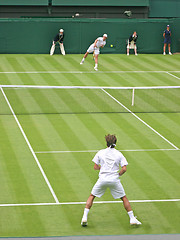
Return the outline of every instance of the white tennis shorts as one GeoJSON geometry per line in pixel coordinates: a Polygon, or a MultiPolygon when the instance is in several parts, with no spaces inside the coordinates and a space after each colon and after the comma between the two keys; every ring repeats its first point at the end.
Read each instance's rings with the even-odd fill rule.
{"type": "Polygon", "coordinates": [[[94,44],[95,43],[91,44],[89,48],[87,50],[88,54],[89,53],[95,52],[93,53],[96,54],[96,55],[100,53],[100,52],[99,48],[95,47],[94,48],[94,44]]]}
{"type": "Polygon", "coordinates": [[[102,197],[105,192],[107,188],[109,188],[114,199],[118,199],[124,197],[126,195],[123,187],[119,179],[115,179],[114,181],[110,180],[98,179],[98,180],[94,186],[91,192],[91,194],[97,197],[102,197]]]}
{"type": "Polygon", "coordinates": [[[136,49],[137,48],[135,43],[133,42],[135,41],[131,41],[130,44],[128,39],[127,49],[136,49]]]}

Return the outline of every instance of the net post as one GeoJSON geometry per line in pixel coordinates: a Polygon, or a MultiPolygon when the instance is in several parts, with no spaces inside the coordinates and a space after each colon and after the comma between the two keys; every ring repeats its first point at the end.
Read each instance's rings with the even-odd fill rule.
{"type": "Polygon", "coordinates": [[[134,106],[134,98],[135,92],[135,88],[133,88],[132,95],[132,106],[134,106]]]}

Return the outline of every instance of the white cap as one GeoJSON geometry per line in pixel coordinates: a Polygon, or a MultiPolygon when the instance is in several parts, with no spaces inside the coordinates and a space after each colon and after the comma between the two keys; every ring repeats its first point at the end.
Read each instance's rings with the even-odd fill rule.
{"type": "Polygon", "coordinates": [[[64,30],[62,29],[60,29],[59,32],[64,32],[64,30]]]}
{"type": "Polygon", "coordinates": [[[107,34],[102,34],[104,35],[102,36],[107,38],[107,34]]]}

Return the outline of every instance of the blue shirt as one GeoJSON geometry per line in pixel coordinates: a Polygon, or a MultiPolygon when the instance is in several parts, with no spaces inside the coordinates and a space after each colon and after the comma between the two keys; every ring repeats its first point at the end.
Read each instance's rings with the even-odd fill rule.
{"type": "Polygon", "coordinates": [[[170,39],[171,35],[171,31],[169,30],[168,32],[167,28],[164,32],[165,33],[165,37],[166,39],[170,39]]]}

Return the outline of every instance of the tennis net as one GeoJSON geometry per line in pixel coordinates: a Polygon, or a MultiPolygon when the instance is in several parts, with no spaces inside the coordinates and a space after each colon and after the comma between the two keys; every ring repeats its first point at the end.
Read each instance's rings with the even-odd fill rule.
{"type": "Polygon", "coordinates": [[[180,86],[138,87],[104,87],[82,86],[47,86],[5,85],[0,85],[1,90],[0,99],[1,104],[0,111],[0,115],[11,115],[12,113],[10,105],[16,115],[60,114],[87,114],[110,113],[127,113],[131,112],[138,113],[173,113],[180,112],[180,86]]]}

